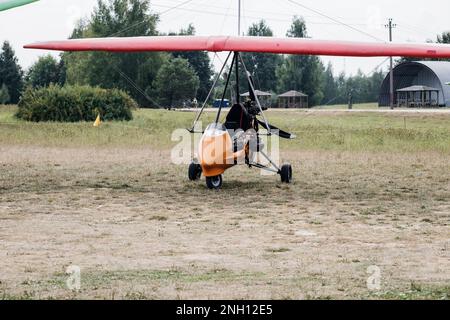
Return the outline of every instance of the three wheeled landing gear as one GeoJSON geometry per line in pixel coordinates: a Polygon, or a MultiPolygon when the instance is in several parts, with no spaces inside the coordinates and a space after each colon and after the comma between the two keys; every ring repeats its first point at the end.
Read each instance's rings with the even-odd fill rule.
{"type": "MultiPolygon", "coordinates": [[[[278,172],[281,178],[281,182],[288,184],[292,183],[293,179],[293,170],[291,164],[284,164],[278,172]]],[[[218,190],[222,188],[223,184],[223,175],[212,177],[206,177],[206,184],[209,190],[218,190]]],[[[190,164],[188,172],[189,180],[192,181],[196,181],[200,179],[202,174],[202,167],[198,164],[194,162],[190,164]]]]}

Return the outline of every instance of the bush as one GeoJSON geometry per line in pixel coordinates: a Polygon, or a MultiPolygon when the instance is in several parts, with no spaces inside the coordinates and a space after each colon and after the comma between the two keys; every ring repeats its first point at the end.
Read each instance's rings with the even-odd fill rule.
{"type": "Polygon", "coordinates": [[[46,121],[67,122],[94,121],[100,112],[103,121],[118,120],[123,120],[127,121],[132,120],[132,109],[138,108],[136,102],[124,92],[116,89],[107,90],[95,87],[83,86],[67,86],[63,87],[52,85],[48,87],[35,89],[31,88],[26,89],[18,105],[19,109],[17,117],[23,120],[37,122],[46,121]]]}

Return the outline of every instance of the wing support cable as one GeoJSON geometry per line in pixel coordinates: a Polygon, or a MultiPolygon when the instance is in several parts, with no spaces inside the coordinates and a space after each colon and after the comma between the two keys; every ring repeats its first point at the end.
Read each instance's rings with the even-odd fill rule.
{"type": "Polygon", "coordinates": [[[195,132],[195,127],[196,129],[197,124],[201,117],[212,94],[217,85],[217,84],[221,77],[225,68],[227,65],[232,52],[230,52],[227,57],[219,73],[215,79],[214,83],[205,100],[200,111],[198,112],[194,122],[192,128],[187,130],[191,133],[204,133],[202,132],[195,132]]]}
{"type": "Polygon", "coordinates": [[[252,80],[251,82],[250,74],[248,70],[245,65],[244,61],[242,58],[241,54],[238,52],[237,53],[238,57],[240,60],[245,72],[250,88],[254,95],[255,99],[255,100],[263,118],[265,124],[268,129],[268,135],[270,136],[272,133],[270,129],[271,128],[264,113],[263,109],[261,105],[258,97],[256,94],[256,92],[252,80]]]}

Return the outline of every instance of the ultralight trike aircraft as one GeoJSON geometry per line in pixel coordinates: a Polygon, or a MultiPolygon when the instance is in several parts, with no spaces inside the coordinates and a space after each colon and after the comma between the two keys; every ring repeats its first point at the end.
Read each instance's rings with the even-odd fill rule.
{"type": "Polygon", "coordinates": [[[280,175],[283,183],[292,182],[293,173],[291,165],[287,164],[280,167],[270,159],[264,151],[264,146],[261,141],[259,128],[262,127],[267,130],[267,135],[277,135],[282,138],[291,139],[295,136],[270,125],[264,114],[264,110],[256,94],[251,74],[247,70],[241,52],[284,54],[371,57],[395,56],[424,58],[450,58],[450,46],[434,44],[413,44],[373,43],[338,41],[330,41],[296,38],[250,37],[212,36],[214,37],[186,36],[161,37],[101,38],[55,41],[31,44],[24,48],[66,51],[97,51],[122,52],[165,51],[169,52],[188,51],[230,52],[206,100],[197,116],[190,132],[195,134],[195,128],[215,87],[230,59],[233,54],[230,70],[227,76],[225,89],[215,122],[207,127],[200,142],[198,159],[189,166],[189,180],[198,180],[202,174],[206,177],[207,186],[211,189],[218,189],[222,187],[222,176],[226,170],[240,163],[274,172],[280,175]],[[232,76],[233,67],[236,75],[236,103],[229,112],[224,123],[221,122],[222,105],[232,76]],[[244,68],[249,88],[250,99],[244,103],[240,103],[239,86],[239,67],[244,68]],[[269,165],[264,165],[255,161],[255,157],[258,153],[268,160],[269,165]]]}

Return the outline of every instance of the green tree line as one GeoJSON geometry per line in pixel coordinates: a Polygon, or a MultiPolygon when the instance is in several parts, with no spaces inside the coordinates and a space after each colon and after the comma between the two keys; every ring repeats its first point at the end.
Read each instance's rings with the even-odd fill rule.
{"type": "MultiPolygon", "coordinates": [[[[205,99],[212,84],[214,68],[207,52],[176,52],[172,53],[154,52],[130,53],[82,52],[62,53],[58,59],[48,55],[42,56],[24,73],[9,43],[4,41],[0,54],[0,103],[17,104],[25,87],[44,87],[54,84],[61,85],[82,85],[96,86],[107,89],[120,89],[127,92],[143,107],[161,107],[178,106],[184,101],[196,98],[201,102],[205,99]]],[[[385,74],[382,69],[365,76],[361,71],[351,77],[345,74],[335,75],[331,64],[325,65],[319,57],[311,56],[264,54],[258,53],[244,53],[243,59],[248,70],[252,73],[257,89],[277,93],[295,90],[307,94],[311,105],[336,104],[346,103],[350,93],[355,103],[374,102],[378,100],[379,89],[385,74]]],[[[92,37],[119,37],[173,35],[195,35],[196,31],[192,24],[177,32],[165,34],[158,31],[159,16],[151,11],[150,0],[99,0],[91,15],[78,23],[71,35],[72,39],[92,37]]],[[[294,17],[286,37],[309,38],[306,23],[302,17],[294,17]]],[[[247,36],[260,36],[273,37],[273,31],[265,21],[261,20],[251,25],[247,32],[247,36]]],[[[438,37],[437,42],[450,43],[450,31],[438,37]]],[[[240,87],[241,93],[249,90],[242,72],[240,87]]]]}

